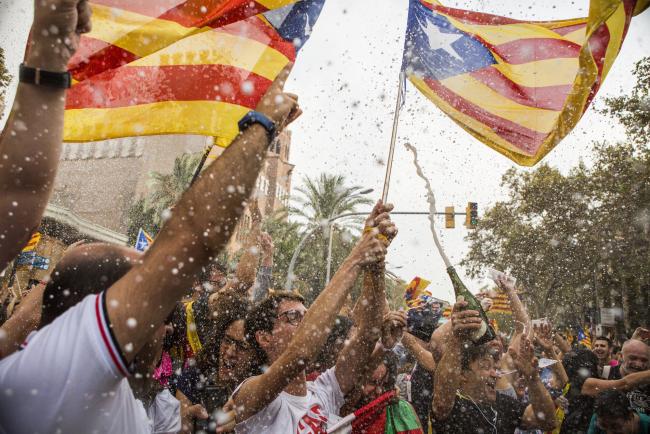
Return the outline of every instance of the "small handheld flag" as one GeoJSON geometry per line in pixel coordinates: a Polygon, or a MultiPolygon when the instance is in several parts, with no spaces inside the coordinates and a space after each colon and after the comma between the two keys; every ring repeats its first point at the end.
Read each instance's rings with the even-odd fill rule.
{"type": "Polygon", "coordinates": [[[154,239],[150,235],[141,228],[140,227],[135,245],[135,249],[141,252],[145,252],[152,243],[154,239]]]}
{"type": "Polygon", "coordinates": [[[592,344],[589,331],[588,328],[583,329],[581,326],[578,330],[577,338],[579,343],[583,345],[589,349],[592,349],[592,344]]]}
{"type": "Polygon", "coordinates": [[[22,252],[27,252],[34,251],[37,245],[40,241],[42,236],[40,232],[35,232],[31,237],[29,241],[26,246],[22,249],[22,252]]]}
{"type": "Polygon", "coordinates": [[[404,295],[405,302],[409,308],[415,308],[421,306],[427,302],[427,298],[432,298],[432,293],[425,290],[431,282],[416,276],[409,284],[406,288],[404,295]]]}

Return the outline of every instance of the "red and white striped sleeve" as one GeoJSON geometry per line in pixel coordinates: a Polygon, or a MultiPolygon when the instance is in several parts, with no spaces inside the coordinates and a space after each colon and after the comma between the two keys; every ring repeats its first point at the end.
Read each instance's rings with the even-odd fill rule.
{"type": "Polygon", "coordinates": [[[104,292],[97,295],[94,303],[95,305],[95,311],[96,321],[100,336],[109,357],[115,366],[118,372],[125,376],[130,376],[130,371],[126,359],[115,337],[107,314],[106,303],[106,293],[104,292]]]}

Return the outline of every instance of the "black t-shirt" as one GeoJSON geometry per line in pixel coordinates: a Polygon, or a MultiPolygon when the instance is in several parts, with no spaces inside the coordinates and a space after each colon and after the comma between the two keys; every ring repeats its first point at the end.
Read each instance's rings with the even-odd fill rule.
{"type": "Polygon", "coordinates": [[[507,434],[514,433],[515,429],[520,427],[526,406],[513,398],[502,394],[497,394],[496,402],[489,405],[474,403],[470,400],[456,396],[455,403],[450,416],[444,421],[436,423],[436,434],[468,434],[472,433],[491,434],[507,434]]]}
{"type": "Polygon", "coordinates": [[[588,430],[589,425],[593,412],[594,402],[594,398],[590,396],[580,394],[580,392],[574,393],[573,394],[571,388],[567,397],[569,402],[569,406],[561,427],[560,434],[586,434],[588,430]]]}
{"type": "Polygon", "coordinates": [[[622,376],[620,370],[620,363],[619,365],[611,367],[608,379],[611,380],[617,380],[622,378],[622,376]]]}
{"type": "Polygon", "coordinates": [[[216,385],[196,367],[190,367],[183,370],[181,375],[173,379],[174,386],[180,391],[194,404],[200,404],[205,408],[209,415],[208,420],[195,420],[192,432],[197,433],[208,431],[211,423],[217,423],[214,419],[215,411],[222,408],[230,397],[232,390],[225,387],[216,385]]]}
{"type": "MultiPolygon", "coordinates": [[[[650,415],[650,385],[645,385],[626,393],[628,397],[631,406],[636,412],[650,415]]],[[[620,365],[611,368],[609,379],[612,380],[623,378],[620,371],[620,365]]]]}
{"type": "Polygon", "coordinates": [[[174,379],[176,389],[181,391],[193,404],[201,403],[209,413],[223,406],[229,398],[232,391],[224,387],[215,384],[196,367],[190,367],[183,370],[182,374],[174,379]]]}
{"type": "Polygon", "coordinates": [[[411,375],[411,402],[423,426],[426,426],[429,417],[433,392],[433,375],[417,363],[411,375]]]}

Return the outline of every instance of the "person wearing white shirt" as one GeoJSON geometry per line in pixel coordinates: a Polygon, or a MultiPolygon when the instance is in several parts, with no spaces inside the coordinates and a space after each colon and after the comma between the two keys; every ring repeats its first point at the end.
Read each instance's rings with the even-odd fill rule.
{"type": "Polygon", "coordinates": [[[221,423],[221,430],[236,420],[235,432],[240,433],[325,433],[329,425],[338,420],[338,414],[346,393],[350,392],[363,373],[379,335],[385,298],[383,268],[386,248],[398,231],[388,216],[392,205],[383,205],[380,200],[367,220],[364,234],[327,286],[307,311],[301,297],[295,293],[279,292],[270,296],[252,311],[246,322],[246,333],[253,347],[257,349],[260,363],[270,365],[264,373],[244,381],[234,393],[231,408],[235,409],[221,423]],[[306,382],[305,368],[310,360],[318,355],[361,269],[365,270],[364,288],[358,304],[357,327],[348,345],[343,348],[335,366],[321,374],[314,382],[306,382]]]}
{"type": "MultiPolygon", "coordinates": [[[[243,211],[242,203],[249,197],[261,168],[266,150],[278,132],[301,114],[296,96],[282,91],[292,65],[288,64],[269,87],[256,109],[241,126],[242,131],[220,157],[205,170],[175,206],[174,211],[145,255],[130,262],[128,271],[114,281],[102,271],[84,279],[83,293],[88,295],[72,307],[65,305],[70,288],[78,288],[82,275],[71,272],[70,286],[60,285],[55,302],[63,302],[65,311],[33,335],[25,348],[0,361],[0,393],[4,394],[0,407],[0,430],[9,433],[62,432],[131,433],[150,432],[151,426],[143,406],[135,398],[127,379],[130,364],[152,340],[165,320],[204,266],[208,265],[226,245],[243,211]]],[[[93,247],[81,246],[66,253],[80,261],[93,247]]],[[[102,255],[89,259],[110,268],[102,255]]],[[[130,253],[122,252],[121,258],[128,262],[130,253]]],[[[45,290],[43,305],[50,301],[45,290]]],[[[44,312],[40,323],[47,324],[44,312]]],[[[63,3],[77,2],[58,0],[63,3]]]]}

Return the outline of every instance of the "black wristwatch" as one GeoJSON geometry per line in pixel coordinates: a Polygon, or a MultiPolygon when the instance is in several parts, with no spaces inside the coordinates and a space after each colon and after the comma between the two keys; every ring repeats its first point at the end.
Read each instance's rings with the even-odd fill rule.
{"type": "Polygon", "coordinates": [[[264,115],[256,111],[249,111],[238,123],[239,129],[241,133],[251,125],[256,123],[262,126],[266,131],[271,143],[275,138],[277,133],[276,126],[274,122],[264,115]]]}
{"type": "Polygon", "coordinates": [[[71,86],[71,76],[69,72],[55,72],[43,70],[39,68],[35,68],[29,67],[21,63],[19,71],[19,82],[50,87],[64,89],[69,89],[71,86]]]}

